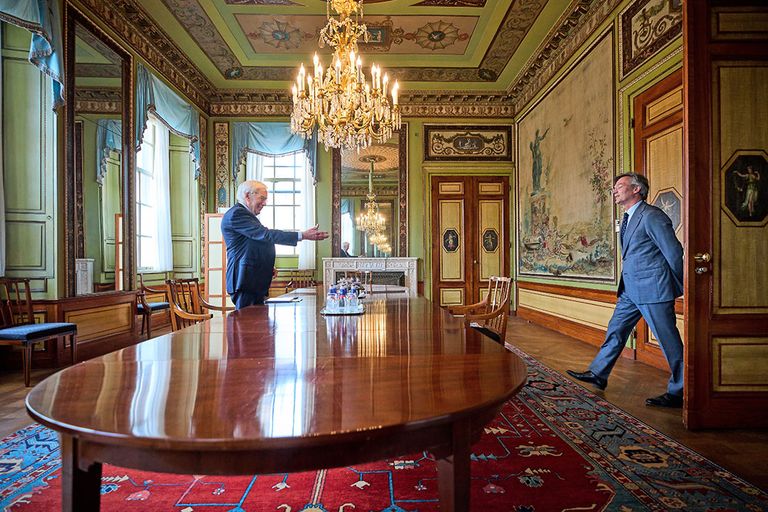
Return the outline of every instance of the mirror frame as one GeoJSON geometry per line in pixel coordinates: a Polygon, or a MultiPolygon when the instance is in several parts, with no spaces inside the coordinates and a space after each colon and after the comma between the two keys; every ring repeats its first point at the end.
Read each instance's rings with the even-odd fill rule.
{"type": "MultiPolygon", "coordinates": [[[[398,164],[399,168],[398,185],[398,207],[399,211],[398,222],[398,238],[397,242],[398,252],[398,257],[408,257],[408,215],[407,210],[408,188],[408,124],[403,122],[400,129],[394,132],[398,137],[398,164]]],[[[341,199],[341,153],[339,149],[333,149],[332,154],[332,226],[331,230],[332,256],[338,258],[340,254],[341,232],[341,215],[340,211],[341,199]]]]}
{"type": "Polygon", "coordinates": [[[64,123],[65,144],[64,227],[65,248],[64,265],[66,275],[65,296],[74,298],[76,289],[75,262],[78,246],[83,247],[83,218],[82,208],[78,208],[78,200],[82,201],[82,176],[78,175],[75,159],[76,154],[75,103],[75,22],[79,23],[90,31],[122,59],[121,71],[122,149],[121,159],[122,181],[123,237],[123,290],[133,290],[135,286],[135,263],[133,255],[135,250],[134,233],[134,176],[132,171],[134,163],[134,155],[133,128],[134,124],[133,103],[133,57],[116,41],[91,21],[67,0],[65,4],[64,19],[65,32],[64,37],[65,88],[64,123]]]}

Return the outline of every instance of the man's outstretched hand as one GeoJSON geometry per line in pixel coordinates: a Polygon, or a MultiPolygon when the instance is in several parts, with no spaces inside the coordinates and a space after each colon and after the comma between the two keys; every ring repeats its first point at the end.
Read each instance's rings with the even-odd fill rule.
{"type": "Polygon", "coordinates": [[[327,239],[329,235],[328,232],[318,230],[318,224],[307,230],[302,232],[302,240],[322,240],[327,239]]]}

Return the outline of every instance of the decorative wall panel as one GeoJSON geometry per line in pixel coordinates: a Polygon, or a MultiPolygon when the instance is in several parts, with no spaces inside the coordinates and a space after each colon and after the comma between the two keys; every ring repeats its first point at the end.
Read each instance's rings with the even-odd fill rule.
{"type": "Polygon", "coordinates": [[[714,63],[714,98],[719,98],[713,105],[715,124],[722,128],[714,134],[715,164],[720,170],[713,178],[713,187],[720,206],[713,213],[713,219],[715,236],[713,270],[720,285],[714,289],[716,311],[720,313],[768,312],[768,272],[764,271],[762,263],[768,252],[768,163],[762,164],[768,157],[768,102],[768,65],[742,61],[714,63]]]}
{"type": "Polygon", "coordinates": [[[682,0],[637,0],[626,8],[619,16],[621,40],[620,44],[622,63],[622,78],[628,74],[654,55],[661,49],[682,34],[682,0]]]}

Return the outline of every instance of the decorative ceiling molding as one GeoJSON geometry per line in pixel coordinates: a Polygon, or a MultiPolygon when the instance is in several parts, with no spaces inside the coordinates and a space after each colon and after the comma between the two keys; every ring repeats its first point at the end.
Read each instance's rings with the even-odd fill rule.
{"type": "MultiPolygon", "coordinates": [[[[403,67],[388,67],[389,74],[401,81],[468,82],[484,81],[489,82],[496,81],[547,3],[546,0],[513,0],[489,48],[479,66],[458,68],[448,67],[421,68],[403,67]]],[[[292,81],[296,73],[296,66],[243,66],[237,58],[201,5],[199,0],[162,0],[167,7],[223,76],[227,79],[251,80],[292,81]]]]}
{"type": "Polygon", "coordinates": [[[586,41],[609,16],[622,0],[574,0],[565,13],[558,21],[532,58],[528,61],[506,92],[513,98],[514,115],[518,114],[546,85],[576,53],[586,41]]]}
{"type": "Polygon", "coordinates": [[[401,94],[401,116],[406,117],[457,117],[461,118],[490,117],[499,118],[512,117],[513,113],[512,106],[512,99],[505,93],[501,91],[488,93],[484,92],[468,92],[452,91],[453,92],[417,93],[401,94]]]}
{"type": "Polygon", "coordinates": [[[159,28],[139,4],[134,0],[80,0],[78,2],[124,40],[150,65],[157,70],[204,112],[209,111],[209,99],[216,89],[207,78],[184,53],[176,46],[165,32],[159,28]]]}
{"type": "MultiPolygon", "coordinates": [[[[478,92],[466,91],[413,92],[401,94],[401,112],[404,117],[446,117],[477,118],[481,117],[510,118],[515,116],[556,74],[618,5],[622,0],[574,0],[507,91],[478,92]]],[[[290,116],[291,100],[287,90],[239,90],[217,89],[135,0],[76,0],[124,40],[145,60],[158,71],[205,113],[211,116],[290,116]]],[[[479,68],[391,68],[390,73],[409,81],[491,81],[497,78],[545,5],[545,0],[520,1],[514,0],[479,68]]],[[[290,79],[296,69],[283,67],[249,68],[241,69],[233,55],[231,59],[222,54],[218,60],[231,66],[232,77],[274,80],[290,79]],[[249,69],[257,70],[258,77],[251,77],[245,72],[249,69]]],[[[200,5],[196,0],[162,0],[169,7],[200,5]]],[[[206,15],[205,19],[196,18],[196,27],[207,27],[210,22],[206,15]]],[[[223,43],[221,51],[225,53],[230,49],[223,43]]]]}
{"type": "Polygon", "coordinates": [[[120,88],[90,88],[78,86],[75,91],[75,110],[76,114],[91,113],[116,114],[120,114],[122,109],[121,92],[120,88]]]}
{"type": "MultiPolygon", "coordinates": [[[[406,117],[444,117],[479,118],[484,117],[511,118],[513,114],[513,105],[512,98],[502,91],[493,92],[449,91],[447,92],[417,92],[401,94],[400,99],[401,116],[406,117]]],[[[225,92],[220,91],[210,102],[210,116],[290,116],[292,107],[291,98],[288,91],[280,90],[261,91],[240,90],[225,92]]]]}

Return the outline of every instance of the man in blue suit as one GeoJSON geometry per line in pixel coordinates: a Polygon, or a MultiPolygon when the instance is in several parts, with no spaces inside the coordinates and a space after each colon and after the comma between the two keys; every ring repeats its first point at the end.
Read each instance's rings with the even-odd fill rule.
{"type": "Polygon", "coordinates": [[[605,389],[610,372],[625,346],[628,337],[640,318],[644,318],[660,344],[671,370],[666,393],[646,400],[646,405],[665,407],[681,407],[683,402],[683,346],[676,322],[674,300],[683,294],[683,249],[674,232],[670,218],[660,209],[645,202],[649,188],[648,181],[644,176],[633,173],[618,175],[614,180],[613,194],[616,203],[625,209],[620,231],[622,270],[617,295],[617,304],[607,329],[605,341],[587,370],[583,372],[567,370],[568,374],[581,381],[590,383],[600,389],[605,389]]]}
{"type": "Polygon", "coordinates": [[[283,231],[264,227],[257,217],[267,202],[268,194],[266,186],[261,182],[249,180],[242,183],[237,190],[237,203],[226,212],[222,220],[221,228],[227,251],[227,272],[226,277],[227,291],[237,309],[256,304],[263,304],[276,271],[274,267],[275,257],[275,244],[296,246],[300,240],[322,240],[328,237],[328,232],[319,231],[317,225],[303,232],[283,231]]]}

